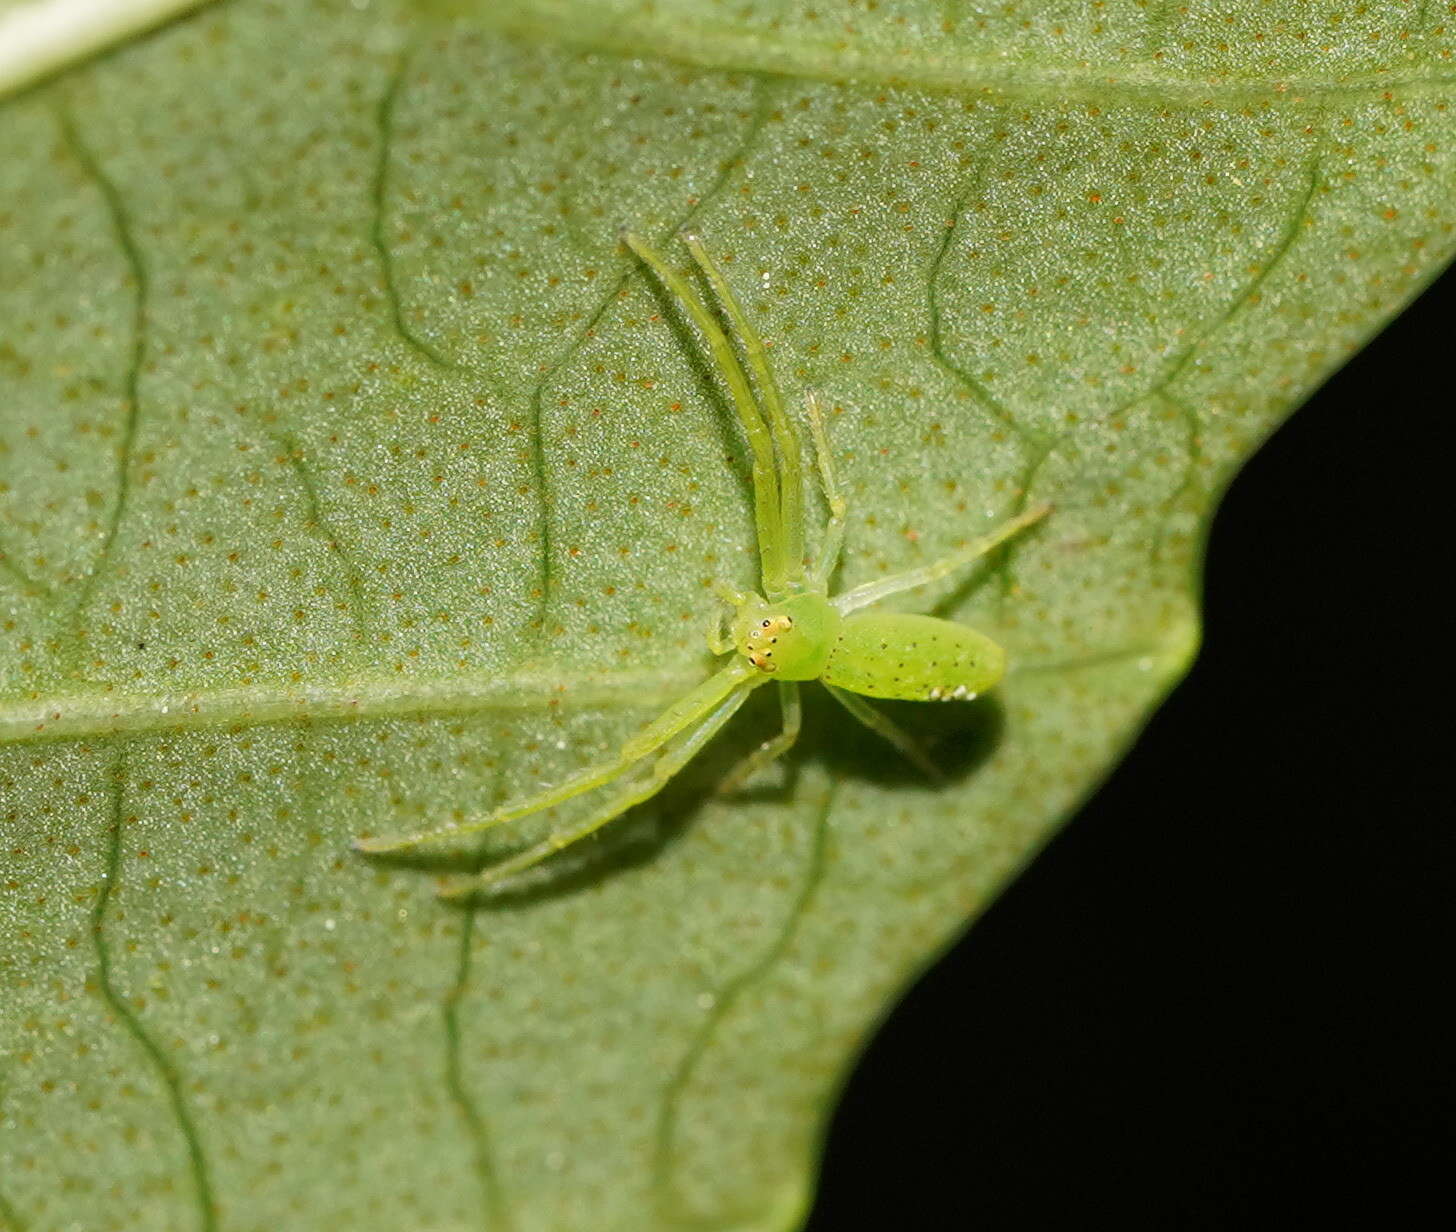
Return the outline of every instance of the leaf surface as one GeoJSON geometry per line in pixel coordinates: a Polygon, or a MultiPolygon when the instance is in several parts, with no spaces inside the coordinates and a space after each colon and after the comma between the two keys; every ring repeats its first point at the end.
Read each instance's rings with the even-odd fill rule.
{"type": "MultiPolygon", "coordinates": [[[[1265,433],[1443,266],[1453,247],[1452,37],[1441,5],[1290,3],[892,5],[535,0],[440,21],[394,4],[238,2],[214,6],[0,104],[0,1222],[28,1228],[787,1229],[800,1219],[833,1090],[875,1019],[1095,785],[1187,663],[1196,643],[1199,546],[1216,494],[1265,433]],[[476,813],[599,759],[706,672],[712,579],[756,584],[745,450],[695,334],[617,242],[629,226],[687,263],[671,237],[691,226],[719,258],[764,336],[791,404],[818,389],[851,508],[843,588],[935,559],[1036,499],[1056,504],[1048,521],[973,575],[894,602],[970,622],[1007,646],[1014,669],[998,695],[970,706],[898,708],[951,773],[948,787],[928,786],[819,696],[787,773],[731,798],[713,784],[777,722],[764,695],[663,795],[505,901],[464,912],[430,896],[432,860],[368,863],[348,840],[476,813]]],[[[443,857],[445,862],[514,848],[540,821],[443,857]]]]}

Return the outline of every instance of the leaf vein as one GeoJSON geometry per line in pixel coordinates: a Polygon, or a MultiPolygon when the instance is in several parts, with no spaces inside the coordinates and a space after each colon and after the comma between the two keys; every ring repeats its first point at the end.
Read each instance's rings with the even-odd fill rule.
{"type": "Polygon", "coordinates": [[[1172,514],[1186,495],[1203,490],[1198,475],[1204,464],[1204,452],[1202,444],[1202,424],[1196,410],[1187,402],[1170,394],[1165,390],[1157,390],[1154,394],[1177,411],[1184,425],[1184,443],[1186,458],[1180,480],[1163,504],[1161,514],[1149,540],[1150,558],[1155,565],[1162,560],[1172,514]]]}
{"type": "Polygon", "coordinates": [[[683,1096],[699,1062],[727,1016],[748,989],[764,980],[788,951],[823,879],[828,865],[829,830],[828,821],[837,792],[832,784],[824,795],[812,835],[810,849],[799,889],[772,941],[755,961],[723,984],[698,1029],[667,1080],[659,1106],[653,1150],[653,1175],[657,1201],[665,1208],[665,1219],[674,1222],[696,1218],[690,1207],[676,1191],[673,1178],[675,1141],[683,1096]]]}
{"type": "Polygon", "coordinates": [[[610,22],[583,20],[578,10],[567,20],[539,13],[523,15],[512,5],[480,14],[484,22],[514,38],[579,47],[614,55],[640,57],[648,47],[654,57],[707,71],[756,73],[768,77],[877,85],[929,92],[1009,99],[1083,102],[1103,106],[1116,101],[1184,108],[1232,107],[1273,100],[1297,106],[1320,100],[1346,102],[1377,100],[1394,93],[1445,94],[1456,84],[1456,76],[1432,70],[1401,75],[1379,70],[1350,74],[1344,81],[1301,75],[1236,78],[1177,75],[1141,60],[1109,64],[1048,65],[1030,56],[929,55],[918,46],[860,48],[840,42],[816,42],[797,35],[790,43],[737,28],[700,22],[691,29],[675,29],[661,22],[624,20],[616,13],[610,22]]]}
{"type": "Polygon", "coordinates": [[[1292,248],[1309,211],[1310,204],[1319,184],[1319,173],[1322,161],[1322,144],[1318,143],[1308,165],[1305,188],[1295,203],[1290,217],[1267,258],[1246,285],[1232,299],[1225,311],[1198,333],[1174,359],[1167,372],[1143,395],[1118,408],[1118,413],[1125,411],[1143,396],[1164,394],[1185,372],[1197,351],[1210,338],[1231,322],[1239,312],[1251,302],[1292,248]]]}
{"type": "Polygon", "coordinates": [[[455,674],[445,679],[401,682],[397,677],[364,678],[287,688],[282,685],[131,695],[99,691],[58,697],[41,695],[0,702],[0,742],[112,735],[217,726],[502,712],[519,713],[550,710],[563,705],[640,708],[666,704],[700,677],[689,670],[626,671],[564,681],[562,674],[506,669],[496,672],[455,674]]]}
{"type": "Polygon", "coordinates": [[[101,194],[116,239],[132,277],[135,289],[131,326],[131,345],[122,387],[125,407],[117,465],[117,493],[108,514],[100,551],[84,577],[73,607],[73,619],[78,621],[111,557],[130,495],[132,465],[140,418],[140,375],[146,359],[146,339],[149,317],[150,278],[117,185],[108,177],[92,150],[85,144],[69,109],[58,109],[57,117],[65,147],[101,194]]]}
{"type": "Polygon", "coordinates": [[[111,821],[107,831],[106,867],[90,920],[90,932],[97,961],[97,983],[103,1000],[146,1055],[163,1084],[186,1148],[201,1232],[216,1232],[217,1217],[207,1158],[193,1118],[183,1094],[180,1073],[157,1041],[150,1035],[133,1009],[128,1005],[113,982],[110,952],[105,935],[106,914],[119,881],[125,763],[124,750],[113,766],[110,785],[111,821]]]}
{"type": "Polygon", "coordinates": [[[1019,441],[1033,453],[1046,445],[1041,437],[1019,422],[1006,406],[990,392],[988,388],[962,365],[951,358],[946,348],[944,332],[944,316],[937,288],[955,235],[971,197],[983,184],[985,169],[983,165],[956,199],[944,229],[940,244],[927,273],[927,302],[929,321],[929,353],[938,366],[960,384],[1001,424],[1016,436],[1019,441]]]}
{"type": "Polygon", "coordinates": [[[371,193],[373,209],[370,228],[370,240],[380,264],[383,286],[393,326],[406,345],[435,367],[449,371],[457,370],[457,364],[413,330],[408,323],[397,281],[393,255],[385,235],[390,168],[398,102],[404,78],[413,59],[415,47],[411,45],[401,53],[377,106],[378,150],[371,193]]]}
{"type": "Polygon", "coordinates": [[[346,549],[322,509],[317,486],[303,455],[302,447],[290,436],[274,434],[273,438],[293,472],[303,493],[306,510],[306,528],[323,542],[327,549],[340,563],[349,592],[349,607],[357,638],[361,643],[367,639],[368,631],[363,574],[346,549]]]}
{"type": "Polygon", "coordinates": [[[1156,562],[1161,558],[1168,531],[1167,523],[1178,502],[1190,491],[1199,486],[1198,473],[1205,464],[1201,417],[1191,404],[1170,392],[1171,388],[1188,369],[1196,355],[1210,339],[1232,322],[1255,298],[1292,249],[1309,215],[1310,207],[1319,186],[1323,155],[1323,134],[1316,139],[1308,163],[1304,188],[1294,203],[1287,221],[1267,257],[1244,287],[1235,295],[1222,313],[1194,336],[1173,360],[1165,374],[1150,387],[1146,394],[1130,400],[1117,410],[1122,413],[1144,397],[1162,398],[1177,410],[1184,420],[1187,457],[1183,477],[1163,505],[1157,526],[1150,538],[1151,559],[1156,562]]]}
{"type": "Polygon", "coordinates": [[[442,1006],[445,1084],[450,1097],[459,1110],[471,1142],[476,1174],[485,1208],[486,1226],[510,1231],[514,1224],[494,1155],[493,1139],[487,1119],[465,1084],[461,1062],[462,1034],[459,1015],[461,1003],[468,989],[472,964],[472,946],[477,912],[473,910],[465,914],[459,942],[455,980],[444,996],[442,1006]]]}

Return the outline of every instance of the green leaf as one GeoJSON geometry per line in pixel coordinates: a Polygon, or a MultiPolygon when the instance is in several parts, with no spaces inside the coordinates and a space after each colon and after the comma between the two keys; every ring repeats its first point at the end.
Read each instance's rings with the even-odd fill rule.
{"type": "MultiPolygon", "coordinates": [[[[832,1093],[876,1018],[1096,784],[1184,668],[1196,642],[1199,547],[1215,497],[1262,436],[1442,267],[1453,245],[1452,34],[1442,5],[1400,3],[816,4],[534,0],[440,25],[397,3],[238,3],[209,8],[0,104],[0,1224],[30,1228],[788,1229],[801,1218],[832,1093]],[[470,913],[434,900],[428,862],[368,863],[348,840],[476,813],[600,758],[708,670],[709,581],[756,582],[744,449],[696,337],[616,240],[629,225],[687,263],[672,236],[689,223],[720,259],[767,340],[790,401],[819,389],[851,511],[843,587],[935,558],[1035,499],[1056,503],[1047,523],[972,577],[905,600],[985,629],[1008,647],[1014,669],[998,696],[969,706],[901,707],[952,776],[933,788],[816,696],[788,774],[730,799],[713,785],[776,721],[760,697],[669,791],[512,897],[470,913]]],[[[540,823],[485,839],[480,854],[510,849],[540,823]]]]}

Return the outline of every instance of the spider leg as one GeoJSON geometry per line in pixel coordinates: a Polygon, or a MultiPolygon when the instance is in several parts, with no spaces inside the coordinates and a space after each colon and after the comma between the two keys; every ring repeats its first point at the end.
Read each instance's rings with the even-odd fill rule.
{"type": "Polygon", "coordinates": [[[706,340],[719,372],[727,385],[750,448],[755,499],[755,517],[764,587],[771,591],[782,590],[786,574],[784,526],[781,511],[778,470],[771,433],[764,420],[747,377],[730,342],[718,322],[685,277],[676,272],[644,239],[632,233],[624,233],[622,239],[681,303],[706,340]]]}
{"type": "Polygon", "coordinates": [[[711,582],[711,588],[716,596],[727,605],[735,608],[740,607],[749,601],[752,596],[745,592],[740,591],[723,581],[716,579],[711,582]]]}
{"type": "Polygon", "coordinates": [[[817,395],[811,391],[806,398],[806,408],[818,471],[829,516],[811,579],[814,589],[825,593],[838,562],[844,539],[847,504],[834,476],[830,448],[817,395]]]}
{"type": "Polygon", "coordinates": [[[718,610],[713,623],[706,631],[707,642],[711,652],[716,655],[726,654],[736,648],[732,638],[731,624],[733,613],[751,601],[752,596],[738,590],[723,581],[715,579],[710,585],[714,593],[724,606],[718,610]]]}
{"type": "Polygon", "coordinates": [[[616,759],[583,769],[554,788],[503,806],[487,814],[454,822],[412,835],[354,839],[354,849],[373,854],[408,849],[427,842],[473,833],[531,815],[613,782],[673,738],[734,695],[755,671],[747,661],[740,658],[688,692],[627,742],[616,759]]]}
{"type": "Polygon", "coordinates": [[[779,692],[783,721],[782,729],[778,735],[766,741],[748,755],[725,777],[719,788],[719,794],[728,794],[746,785],[759,771],[790,750],[799,736],[801,725],[801,706],[798,682],[779,681],[779,692]]]}
{"type": "Polygon", "coordinates": [[[734,645],[726,627],[729,617],[728,613],[720,609],[713,622],[705,631],[707,644],[711,653],[720,656],[729,652],[734,649],[734,645]]]}
{"type": "Polygon", "coordinates": [[[895,723],[857,695],[826,684],[827,690],[848,712],[865,726],[884,739],[935,782],[944,782],[944,775],[913,738],[895,723]]]}
{"type": "Polygon", "coordinates": [[[841,613],[847,613],[879,602],[888,596],[932,582],[976,560],[1045,516],[1051,509],[1050,503],[1041,503],[1008,520],[991,532],[974,540],[962,548],[932,563],[859,586],[837,596],[831,601],[841,613]]]}
{"type": "Polygon", "coordinates": [[[590,835],[636,805],[655,795],[728,721],[761,679],[750,679],[740,676],[731,690],[701,724],[679,743],[657,757],[653,763],[649,777],[630,786],[578,821],[477,874],[445,879],[437,889],[441,897],[456,898],[493,887],[590,835]]]}
{"type": "MultiPolygon", "coordinates": [[[[802,580],[804,563],[804,500],[800,442],[787,415],[761,338],[746,314],[719,266],[696,235],[685,232],[682,239],[711,284],[742,346],[757,385],[758,391],[775,444],[778,466],[780,510],[786,584],[793,584],[802,580]]],[[[765,579],[765,586],[771,594],[780,589],[765,579]]]]}

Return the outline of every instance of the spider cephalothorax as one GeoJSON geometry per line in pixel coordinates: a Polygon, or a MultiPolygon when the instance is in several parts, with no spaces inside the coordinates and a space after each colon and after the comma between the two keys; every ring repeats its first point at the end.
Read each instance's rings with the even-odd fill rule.
{"type": "Polygon", "coordinates": [[[772,604],[755,595],[740,606],[734,620],[733,642],[755,668],[784,680],[811,680],[819,677],[833,647],[841,617],[824,596],[805,593],[772,604]]]}

